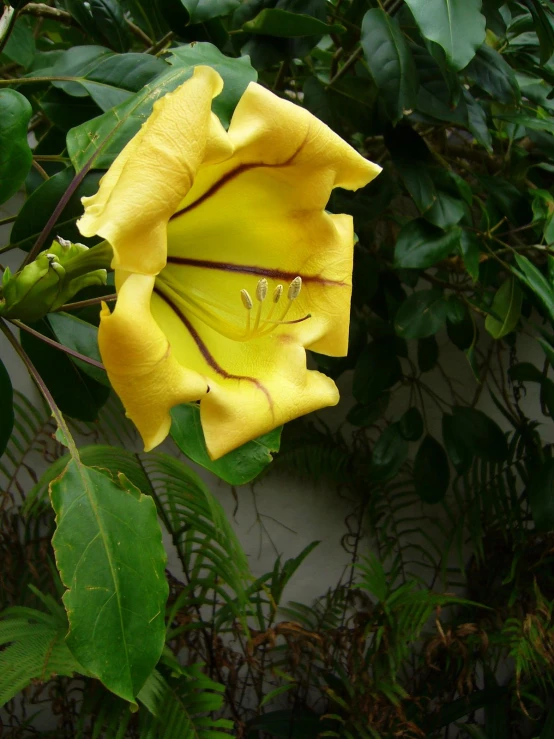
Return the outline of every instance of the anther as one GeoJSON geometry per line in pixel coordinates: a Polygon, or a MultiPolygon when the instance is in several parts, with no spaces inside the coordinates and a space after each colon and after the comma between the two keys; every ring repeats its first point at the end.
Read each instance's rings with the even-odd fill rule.
{"type": "Polygon", "coordinates": [[[250,295],[246,289],[241,289],[240,293],[242,301],[244,306],[247,310],[251,310],[253,306],[253,302],[252,299],[250,295]]]}
{"type": "Polygon", "coordinates": [[[268,282],[265,278],[261,278],[258,283],[256,290],[256,297],[259,302],[262,302],[266,298],[268,290],[268,282]]]}
{"type": "Polygon", "coordinates": [[[278,303],[282,295],[283,291],[283,286],[284,285],[278,284],[275,289],[273,295],[273,301],[274,303],[278,303]]]}
{"type": "Polygon", "coordinates": [[[299,275],[292,280],[289,286],[288,291],[288,299],[292,300],[296,299],[299,295],[301,291],[302,283],[302,279],[299,275]]]}

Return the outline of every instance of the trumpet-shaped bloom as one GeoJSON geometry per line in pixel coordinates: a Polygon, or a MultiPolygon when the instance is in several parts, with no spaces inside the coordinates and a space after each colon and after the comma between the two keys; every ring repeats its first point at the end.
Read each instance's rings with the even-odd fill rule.
{"type": "Polygon", "coordinates": [[[336,357],[347,353],[353,246],[352,217],[327,213],[324,209],[334,186],[357,190],[381,171],[307,111],[251,82],[240,100],[227,132],[211,110],[211,101],[222,89],[222,80],[212,68],[199,66],[188,81],[156,103],[152,115],[109,168],[95,196],[83,199],[86,212],[78,224],[84,236],[99,234],[113,244],[118,300],[113,312],[103,306],[99,334],[100,351],[111,382],[142,435],[147,451],[163,441],[170,428],[170,408],[179,403],[200,400],[201,420],[209,453],[214,459],[283,423],[310,411],[339,402],[335,382],[306,366],[306,348],[336,357]]]}

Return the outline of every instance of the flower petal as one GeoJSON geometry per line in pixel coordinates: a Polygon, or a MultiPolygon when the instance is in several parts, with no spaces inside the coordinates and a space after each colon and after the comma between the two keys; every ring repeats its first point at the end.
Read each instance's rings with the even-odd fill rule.
{"type": "Polygon", "coordinates": [[[112,314],[105,304],[102,309],[98,338],[101,355],[112,386],[123,402],[127,415],[134,422],[142,436],[146,452],[161,443],[169,432],[171,421],[169,411],[174,405],[200,399],[208,390],[206,378],[180,364],[175,357],[167,338],[152,316],[150,308],[151,298],[155,277],[136,274],[123,275],[118,275],[119,288],[117,304],[112,314]]]}
{"type": "Polygon", "coordinates": [[[305,349],[297,342],[293,332],[274,333],[246,342],[237,342],[222,335],[195,317],[187,316],[157,287],[152,302],[152,311],[157,323],[170,340],[176,360],[208,378],[210,390],[201,400],[201,420],[210,457],[216,459],[246,442],[288,421],[319,408],[336,404],[340,398],[334,381],[319,372],[307,370],[305,349]]]}
{"type": "Polygon", "coordinates": [[[164,267],[166,255],[166,230],[167,222],[191,187],[197,170],[202,163],[220,161],[230,156],[233,147],[227,134],[211,110],[211,101],[222,89],[222,79],[211,67],[197,66],[191,78],[173,92],[168,93],[154,104],[153,112],[136,136],[127,144],[103,178],[98,192],[93,197],[83,198],[85,213],[78,223],[81,233],[86,236],[100,235],[109,241],[115,251],[112,266],[132,272],[155,275],[164,267]]]}
{"type": "Polygon", "coordinates": [[[337,356],[346,355],[348,342],[348,323],[354,235],[351,216],[326,214],[325,208],[333,187],[356,188],[366,184],[379,173],[380,167],[366,160],[323,123],[300,107],[278,97],[252,82],[237,107],[228,133],[236,152],[224,162],[200,169],[194,184],[168,225],[168,264],[164,272],[184,287],[215,295],[231,307],[235,305],[242,288],[252,291],[260,277],[274,278],[276,283],[289,281],[300,274],[304,286],[297,309],[313,316],[298,329],[299,342],[319,352],[337,356]]]}

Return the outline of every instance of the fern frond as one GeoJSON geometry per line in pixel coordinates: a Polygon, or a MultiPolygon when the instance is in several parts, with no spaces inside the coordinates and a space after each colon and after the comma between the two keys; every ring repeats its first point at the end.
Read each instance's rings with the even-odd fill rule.
{"type": "Polygon", "coordinates": [[[64,612],[56,608],[48,613],[31,608],[16,607],[5,610],[0,616],[0,705],[3,705],[33,681],[45,682],[55,675],[72,677],[75,673],[86,674],[69,650],[65,642],[65,637],[68,627],[64,612]]]}
{"type": "Polygon", "coordinates": [[[232,722],[222,719],[214,719],[207,715],[221,709],[223,698],[224,686],[216,683],[202,673],[199,665],[181,669],[181,675],[176,679],[166,680],[158,670],[153,671],[138,695],[138,699],[148,710],[150,714],[141,714],[141,739],[224,739],[230,735],[224,730],[233,728],[232,722]]]}

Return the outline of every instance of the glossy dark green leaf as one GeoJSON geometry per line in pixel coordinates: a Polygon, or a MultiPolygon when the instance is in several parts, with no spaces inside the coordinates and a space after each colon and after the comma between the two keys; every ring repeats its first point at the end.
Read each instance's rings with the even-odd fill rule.
{"type": "Polygon", "coordinates": [[[347,415],[347,419],[353,426],[366,427],[372,426],[377,421],[383,417],[390,401],[390,392],[384,391],[376,398],[374,402],[367,404],[358,404],[351,408],[347,415]]]}
{"type": "Polygon", "coordinates": [[[476,337],[476,327],[470,312],[466,306],[462,320],[458,322],[452,322],[447,319],[446,327],[448,336],[450,340],[457,348],[463,351],[467,350],[475,341],[476,337]]]}
{"type": "Polygon", "coordinates": [[[541,390],[540,394],[541,404],[545,406],[548,410],[548,413],[553,420],[554,418],[554,382],[548,378],[544,378],[541,383],[541,390]]]}
{"type": "Polygon", "coordinates": [[[531,477],[527,486],[527,493],[531,507],[531,510],[536,529],[542,532],[551,531],[554,529],[554,459],[547,459],[535,473],[531,477]]]}
{"type": "Polygon", "coordinates": [[[32,29],[26,17],[19,17],[16,21],[5,46],[2,52],[7,58],[26,69],[32,65],[36,51],[36,44],[32,29]]]}
{"type": "Polygon", "coordinates": [[[485,323],[485,328],[493,338],[498,340],[514,330],[517,325],[521,315],[521,310],[523,298],[523,294],[516,278],[512,276],[505,280],[495,295],[491,308],[491,312],[487,317],[485,323]]]}
{"type": "Polygon", "coordinates": [[[25,97],[16,91],[9,89],[0,89],[0,203],[4,202],[17,192],[22,185],[31,167],[32,161],[32,153],[27,140],[27,127],[32,114],[32,107],[25,97]]]}
{"type": "Polygon", "coordinates": [[[264,435],[257,438],[230,452],[217,460],[211,460],[208,454],[200,421],[200,410],[197,404],[182,404],[172,409],[171,413],[172,419],[171,436],[184,454],[198,464],[206,468],[231,485],[241,485],[251,481],[260,474],[265,467],[272,462],[273,454],[279,451],[282,427],[275,429],[264,435]]]}
{"type": "Polygon", "coordinates": [[[554,289],[542,273],[527,257],[517,253],[513,255],[518,268],[513,270],[514,273],[522,283],[526,285],[536,296],[545,309],[551,321],[554,321],[554,289]]]}
{"type": "Polygon", "coordinates": [[[81,124],[101,114],[101,110],[91,97],[79,97],[71,96],[56,88],[50,87],[44,95],[42,95],[38,101],[38,106],[51,123],[66,134],[72,128],[81,124]]]}
{"type": "Polygon", "coordinates": [[[489,196],[496,207],[509,221],[517,225],[527,225],[532,219],[532,213],[531,208],[523,194],[514,183],[507,180],[499,176],[494,177],[486,175],[479,175],[479,179],[483,186],[483,191],[489,196]]]}
{"type": "MultiPolygon", "coordinates": [[[[26,201],[21,209],[15,222],[10,236],[11,244],[26,251],[30,250],[75,176],[73,169],[69,167],[41,184],[26,201]]],[[[85,178],[71,197],[45,241],[45,245],[49,246],[57,235],[74,242],[85,243],[89,245],[96,242],[97,238],[87,240],[80,233],[75,224],[83,212],[81,197],[93,195],[97,191],[101,174],[97,172],[90,172],[85,178]]]]}
{"type": "Polygon", "coordinates": [[[418,82],[417,73],[410,49],[396,20],[380,8],[374,8],[367,11],[363,19],[360,40],[370,72],[379,90],[389,118],[395,123],[403,117],[405,111],[410,111],[416,106],[418,82]]]}
{"type": "Polygon", "coordinates": [[[473,452],[459,432],[454,417],[449,414],[444,414],[442,420],[442,431],[443,443],[449,458],[457,473],[462,474],[468,470],[474,457],[473,452]]]}
{"type": "Polygon", "coordinates": [[[397,424],[393,424],[385,429],[375,444],[372,451],[372,457],[369,472],[370,479],[375,482],[384,482],[393,478],[407,459],[409,446],[407,441],[401,434],[397,424]]]}
{"type": "Polygon", "coordinates": [[[150,0],[121,0],[123,8],[129,13],[133,20],[149,37],[153,41],[158,40],[169,31],[169,29],[164,19],[157,2],[153,2],[150,0]]]}
{"type": "Polygon", "coordinates": [[[490,154],[493,151],[492,138],[488,125],[486,112],[481,104],[473,96],[468,90],[463,89],[463,97],[465,104],[468,130],[472,133],[478,143],[482,145],[490,154]]]}
{"type": "Polygon", "coordinates": [[[10,439],[14,424],[13,389],[9,373],[1,359],[0,360],[0,457],[2,456],[10,439]]]}
{"type": "Polygon", "coordinates": [[[224,56],[217,48],[208,43],[198,43],[174,48],[168,60],[171,66],[167,72],[149,84],[113,109],[94,119],[69,131],[67,138],[68,151],[77,172],[94,156],[93,168],[107,168],[127,142],[135,135],[146,118],[150,115],[154,102],[163,95],[175,89],[191,76],[194,66],[201,64],[212,66],[224,80],[224,91],[214,99],[212,108],[226,126],[229,122],[234,108],[250,81],[255,80],[257,75],[245,56],[237,59],[224,56]]]}
{"type": "Polygon", "coordinates": [[[443,326],[446,320],[447,312],[447,302],[441,291],[436,289],[414,291],[402,304],[396,314],[394,326],[398,336],[408,339],[423,339],[437,333],[443,326]]]}
{"type": "Polygon", "coordinates": [[[533,27],[539,39],[540,55],[540,63],[545,64],[550,58],[554,52],[554,29],[550,19],[552,16],[545,11],[541,4],[540,0],[522,0],[522,3],[527,7],[531,14],[533,19],[533,27]]]}
{"type": "Polygon", "coordinates": [[[436,163],[427,145],[423,139],[411,126],[403,125],[388,127],[385,133],[385,143],[391,155],[392,160],[406,187],[421,213],[427,211],[433,204],[437,198],[435,183],[432,177],[431,172],[436,163]]]}
{"type": "MultiPolygon", "coordinates": [[[[463,201],[459,198],[438,188],[436,190],[436,199],[432,206],[424,214],[424,218],[432,224],[443,229],[447,229],[458,224],[465,214],[465,209],[463,201]]],[[[462,233],[458,233],[455,238],[457,246],[462,233]]]]}
{"type": "Polygon", "coordinates": [[[508,445],[504,434],[496,422],[483,412],[471,407],[454,406],[452,411],[457,433],[463,439],[474,455],[495,462],[503,462],[508,455],[508,445]]]}
{"type": "Polygon", "coordinates": [[[70,95],[78,97],[89,95],[104,112],[128,99],[134,92],[138,92],[148,83],[168,70],[167,64],[160,59],[146,54],[131,53],[125,54],[115,54],[108,49],[98,46],[81,46],[69,49],[58,57],[52,69],[52,76],[57,77],[72,78],[72,81],[54,81],[53,85],[70,95]]]}
{"type": "Polygon", "coordinates": [[[493,99],[508,104],[518,103],[521,96],[520,90],[513,69],[496,50],[484,43],[478,50],[476,55],[465,70],[466,74],[475,81],[478,86],[486,92],[490,94],[493,99]]]}
{"type": "Polygon", "coordinates": [[[240,0],[181,0],[189,15],[189,24],[203,23],[213,18],[227,15],[235,10],[240,5],[240,0]]]}
{"type": "Polygon", "coordinates": [[[527,362],[522,362],[515,364],[508,368],[508,375],[512,381],[523,382],[531,382],[542,383],[545,378],[541,371],[531,363],[527,362]]]}
{"type": "MultiPolygon", "coordinates": [[[[100,384],[82,372],[66,354],[24,331],[21,331],[21,343],[50,391],[61,411],[71,417],[84,421],[93,421],[97,418],[99,409],[105,404],[109,395],[109,388],[100,384]]],[[[32,327],[50,338],[56,339],[45,319],[32,325],[32,327]]]]}
{"type": "Polygon", "coordinates": [[[480,244],[478,239],[475,234],[463,228],[460,239],[459,250],[463,260],[465,268],[475,283],[479,278],[480,256],[480,244]]]}
{"type": "Polygon", "coordinates": [[[423,373],[432,370],[435,366],[438,360],[439,350],[435,336],[431,336],[419,340],[417,348],[417,358],[419,370],[423,373]]]}
{"type": "Polygon", "coordinates": [[[125,479],[120,479],[121,488],[108,476],[97,469],[85,466],[79,461],[71,460],[63,474],[50,484],[51,499],[56,515],[56,530],[52,541],[62,581],[67,589],[63,597],[70,625],[67,643],[75,657],[112,692],[124,699],[132,702],[159,659],[165,642],[165,605],[169,590],[165,575],[166,556],[154,501],[125,479]]]}
{"type": "Polygon", "coordinates": [[[265,8],[254,18],[246,22],[242,27],[245,32],[287,38],[293,38],[305,36],[313,36],[331,33],[341,33],[346,29],[338,23],[330,25],[314,17],[301,13],[293,13],[277,8],[265,8]]]}
{"type": "Polygon", "coordinates": [[[434,504],[440,502],[447,492],[450,479],[450,471],[446,452],[440,443],[431,435],[426,435],[419,447],[415,457],[413,470],[414,484],[417,493],[425,503],[434,504]]]}
{"type": "MultiPolygon", "coordinates": [[[[70,314],[61,312],[48,314],[47,319],[58,341],[65,346],[99,362],[102,362],[98,347],[98,328],[70,314]]],[[[111,387],[105,371],[78,359],[72,358],[76,365],[87,375],[100,383],[111,387]]]]}
{"type": "Polygon", "coordinates": [[[377,400],[381,393],[396,384],[402,377],[402,369],[392,341],[373,341],[361,352],[354,371],[353,386],[353,394],[357,401],[363,404],[371,404],[377,400]]]}
{"type": "Polygon", "coordinates": [[[426,268],[432,266],[446,257],[457,249],[461,235],[461,230],[458,226],[445,231],[421,219],[415,219],[404,226],[400,231],[395,248],[395,259],[397,267],[408,268],[426,268]]]}
{"type": "Polygon", "coordinates": [[[63,0],[64,8],[71,14],[84,30],[99,42],[105,44],[115,51],[124,52],[129,49],[131,42],[130,32],[125,20],[123,8],[119,0],[88,0],[84,2],[80,0],[63,0]]]}
{"type": "Polygon", "coordinates": [[[485,31],[486,19],[481,13],[481,0],[405,0],[413,14],[422,34],[425,38],[438,44],[443,48],[447,58],[454,69],[458,70],[464,68],[471,60],[485,39],[485,31]]]}
{"type": "Polygon", "coordinates": [[[401,435],[408,441],[416,441],[421,438],[424,431],[424,424],[422,415],[418,408],[414,407],[410,407],[403,415],[398,422],[398,429],[401,435]]]}

